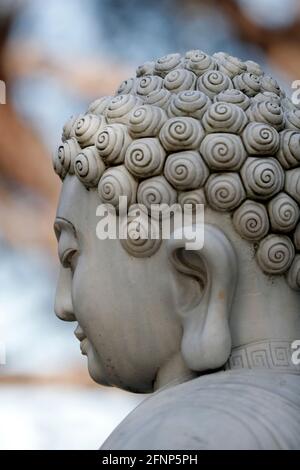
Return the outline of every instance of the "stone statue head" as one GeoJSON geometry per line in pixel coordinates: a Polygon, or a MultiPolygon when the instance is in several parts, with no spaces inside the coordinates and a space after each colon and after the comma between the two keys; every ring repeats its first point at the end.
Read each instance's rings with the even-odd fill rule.
{"type": "Polygon", "coordinates": [[[140,392],[148,392],[169,382],[224,367],[234,348],[259,340],[270,339],[292,340],[300,334],[299,296],[300,282],[300,113],[274,79],[263,73],[259,65],[251,61],[244,62],[224,53],[209,55],[195,49],[183,55],[171,54],[140,66],[135,77],[124,81],[114,97],[103,97],[90,104],[86,114],[70,119],[64,127],[62,141],[54,160],[54,167],[63,182],[55,229],[59,244],[61,267],[56,300],[56,313],[63,320],[79,322],[75,334],[81,342],[82,352],[87,355],[90,375],[98,382],[140,392]],[[198,250],[186,250],[186,238],[148,239],[99,240],[96,233],[98,204],[110,205],[119,210],[119,196],[126,196],[130,207],[139,202],[147,208],[152,204],[205,204],[204,230],[204,246],[198,250]]]}

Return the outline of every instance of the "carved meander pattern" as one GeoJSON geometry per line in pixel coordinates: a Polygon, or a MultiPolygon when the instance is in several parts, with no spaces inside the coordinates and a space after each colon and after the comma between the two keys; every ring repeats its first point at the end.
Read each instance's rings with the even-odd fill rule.
{"type": "Polygon", "coordinates": [[[263,341],[259,341],[244,345],[233,349],[225,367],[227,369],[239,369],[243,368],[250,369],[279,369],[286,372],[300,373],[300,363],[298,366],[292,362],[292,355],[293,351],[291,347],[292,341],[272,340],[267,340],[263,341]]]}
{"type": "MultiPolygon", "coordinates": [[[[100,200],[118,206],[118,195],[128,195],[130,205],[138,201],[148,206],[154,203],[204,203],[217,211],[231,213],[234,227],[241,237],[258,245],[256,256],[258,264],[267,275],[285,275],[292,289],[300,290],[300,244],[299,240],[300,168],[300,110],[294,106],[274,79],[264,73],[259,65],[251,61],[245,62],[221,52],[209,56],[198,49],[182,55],[171,54],[139,66],[135,76],[123,81],[114,97],[103,97],[91,103],[86,114],[69,120],[64,127],[61,145],[54,159],[54,169],[63,180],[68,173],[75,174],[85,186],[98,188],[100,200]]],[[[135,255],[143,256],[142,243],[135,255]]],[[[135,246],[127,247],[131,254],[135,254],[135,246]]],[[[149,256],[155,251],[146,249],[144,255],[149,256]]]]}

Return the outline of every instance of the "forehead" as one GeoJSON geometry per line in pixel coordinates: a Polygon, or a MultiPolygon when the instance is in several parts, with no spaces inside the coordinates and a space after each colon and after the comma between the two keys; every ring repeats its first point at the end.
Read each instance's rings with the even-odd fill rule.
{"type": "MultiPolygon", "coordinates": [[[[55,231],[58,230],[60,239],[60,233],[74,233],[80,244],[80,249],[92,254],[93,262],[98,263],[99,256],[101,256],[102,264],[104,270],[110,268],[113,262],[118,268],[120,259],[126,261],[125,252],[118,240],[100,240],[97,236],[97,225],[99,221],[99,216],[97,216],[97,209],[101,202],[97,188],[87,190],[75,175],[67,175],[63,182],[56,217],[55,231]]],[[[67,238],[67,244],[71,240],[67,238]]]]}
{"type": "Polygon", "coordinates": [[[72,223],[75,228],[87,222],[87,221],[92,214],[96,218],[96,208],[100,201],[96,190],[87,190],[75,175],[67,175],[63,182],[56,215],[58,218],[66,220],[72,223]]]}

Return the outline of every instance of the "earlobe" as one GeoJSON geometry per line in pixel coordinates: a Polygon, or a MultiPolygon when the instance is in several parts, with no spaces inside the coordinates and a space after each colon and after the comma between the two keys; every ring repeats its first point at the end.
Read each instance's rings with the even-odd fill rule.
{"type": "MultiPolygon", "coordinates": [[[[184,313],[178,312],[182,319],[183,329],[183,335],[181,349],[182,355],[187,365],[191,370],[198,371],[212,370],[221,367],[229,357],[231,349],[231,336],[229,326],[229,317],[236,284],[238,271],[236,254],[232,244],[223,232],[218,227],[207,224],[204,228],[204,243],[203,248],[199,250],[187,251],[185,247],[186,238],[176,239],[176,233],[173,238],[167,242],[167,247],[169,258],[177,270],[182,273],[197,279],[201,286],[201,293],[197,302],[185,306],[184,313]]],[[[195,227],[191,227],[191,232],[195,234],[195,227]]],[[[185,226],[185,236],[189,235],[185,226]]]]}

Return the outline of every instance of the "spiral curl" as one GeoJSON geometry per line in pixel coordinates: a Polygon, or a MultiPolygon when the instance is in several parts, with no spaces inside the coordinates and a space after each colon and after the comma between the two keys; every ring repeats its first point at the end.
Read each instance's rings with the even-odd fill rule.
{"type": "Polygon", "coordinates": [[[261,91],[264,92],[271,92],[275,94],[280,96],[281,94],[281,90],[279,85],[275,79],[268,75],[263,75],[261,78],[261,91]]]}
{"type": "Polygon", "coordinates": [[[126,196],[128,206],[129,206],[136,202],[137,187],[137,183],[133,176],[130,174],[124,165],[112,167],[105,170],[105,171],[100,179],[98,186],[98,191],[101,201],[104,203],[112,204],[118,211],[119,208],[119,200],[120,196],[126,196]]]}
{"type": "Polygon", "coordinates": [[[154,255],[159,249],[163,240],[159,236],[159,224],[157,230],[158,234],[158,238],[151,238],[151,229],[153,229],[153,220],[151,220],[151,228],[150,227],[148,216],[146,215],[143,217],[134,217],[129,215],[126,228],[127,237],[120,240],[123,248],[131,255],[140,258],[150,257],[154,255]]]}
{"type": "Polygon", "coordinates": [[[298,204],[289,196],[285,193],[281,192],[270,201],[268,205],[268,210],[272,229],[276,232],[282,232],[286,233],[291,231],[295,228],[300,216],[300,212],[298,204]]]}
{"type": "Polygon", "coordinates": [[[163,125],[167,120],[167,114],[160,107],[148,105],[145,104],[137,107],[133,110],[129,118],[130,132],[133,138],[148,137],[153,137],[157,136],[160,130],[163,125]]]}
{"type": "Polygon", "coordinates": [[[144,97],[144,101],[146,105],[147,104],[157,106],[167,111],[172,95],[168,90],[164,89],[160,89],[149,93],[148,95],[144,97]]]}
{"type": "Polygon", "coordinates": [[[236,105],[240,107],[245,111],[250,105],[250,98],[241,91],[239,90],[233,89],[229,89],[223,91],[214,97],[214,101],[217,102],[223,102],[230,103],[236,105]]]}
{"type": "Polygon", "coordinates": [[[154,67],[155,63],[152,61],[148,61],[143,64],[139,66],[138,67],[136,71],[136,77],[138,77],[138,78],[142,76],[153,75],[154,71],[154,67]]]}
{"type": "Polygon", "coordinates": [[[232,80],[226,75],[219,71],[215,70],[210,71],[206,72],[201,76],[197,80],[196,88],[200,91],[204,93],[212,99],[216,95],[225,90],[233,88],[232,80]]]}
{"type": "Polygon", "coordinates": [[[254,61],[250,60],[246,61],[243,63],[245,64],[247,68],[247,72],[252,73],[258,76],[264,75],[263,74],[263,72],[259,64],[254,61]]]}
{"type": "Polygon", "coordinates": [[[71,138],[66,140],[63,144],[59,146],[57,153],[54,157],[53,162],[55,172],[63,179],[64,179],[67,173],[74,174],[74,160],[77,155],[81,150],[80,146],[75,138],[71,138]]]}
{"type": "Polygon", "coordinates": [[[250,107],[246,112],[250,120],[251,121],[262,122],[266,123],[270,125],[279,131],[284,127],[284,114],[281,106],[274,101],[266,100],[262,101],[254,101],[250,107]]]}
{"type": "Polygon", "coordinates": [[[163,80],[161,77],[155,76],[151,75],[153,76],[144,76],[140,78],[137,79],[136,92],[138,95],[145,96],[149,94],[154,91],[158,91],[163,88],[163,80]]]}
{"type": "Polygon", "coordinates": [[[95,147],[96,146],[98,153],[103,159],[107,165],[118,165],[124,162],[126,150],[132,141],[126,126],[122,124],[115,123],[105,127],[97,136],[95,147]]]}
{"type": "Polygon", "coordinates": [[[296,108],[292,101],[289,97],[283,97],[285,98],[281,98],[281,104],[285,112],[289,112],[295,110],[296,108]]]}
{"type": "Polygon", "coordinates": [[[292,130],[285,130],[280,133],[280,147],[278,151],[276,156],[279,161],[284,168],[288,169],[296,167],[300,165],[300,132],[292,130]]]}
{"type": "Polygon", "coordinates": [[[129,146],[126,152],[125,159],[125,166],[132,174],[138,178],[146,178],[160,174],[165,160],[166,155],[165,151],[157,138],[145,138],[133,141],[129,146]]]}
{"type": "Polygon", "coordinates": [[[184,205],[189,204],[193,206],[195,206],[199,204],[205,205],[206,204],[206,200],[205,193],[203,188],[199,188],[201,189],[197,189],[188,191],[183,191],[178,193],[178,202],[184,209],[184,205]]]}
{"type": "Polygon", "coordinates": [[[295,168],[297,169],[290,170],[285,173],[285,191],[294,199],[300,204],[300,168],[295,168]]]}
{"type": "Polygon", "coordinates": [[[237,89],[238,89],[247,95],[247,96],[252,97],[256,95],[260,90],[261,86],[260,87],[261,78],[251,73],[246,72],[234,77],[233,82],[236,88],[237,89]]]}
{"type": "Polygon", "coordinates": [[[202,122],[205,129],[208,133],[223,132],[235,133],[239,134],[243,129],[246,125],[248,121],[245,113],[240,107],[233,104],[220,102],[216,102],[211,105],[206,112],[203,117],[203,121],[202,122]]]}
{"type": "Polygon", "coordinates": [[[217,59],[218,67],[219,71],[229,76],[232,80],[235,76],[247,71],[247,67],[246,67],[245,63],[236,57],[235,57],[228,55],[229,56],[217,59]]]}
{"type": "Polygon", "coordinates": [[[105,169],[105,165],[94,146],[90,146],[92,147],[87,147],[79,153],[75,159],[74,164],[74,170],[76,175],[81,182],[87,187],[96,187],[105,169]]]}
{"type": "Polygon", "coordinates": [[[131,111],[137,106],[143,104],[142,100],[136,96],[128,94],[122,94],[124,95],[119,95],[111,99],[106,108],[105,113],[106,118],[109,123],[117,122],[122,123],[128,125],[129,123],[129,116],[131,111]]]}
{"type": "Polygon", "coordinates": [[[213,53],[212,57],[217,60],[217,61],[226,59],[227,58],[231,56],[229,54],[222,51],[218,51],[220,52],[213,53]]]}
{"type": "Polygon", "coordinates": [[[179,152],[169,155],[165,163],[164,174],[166,178],[175,189],[179,190],[195,189],[204,185],[205,182],[209,175],[209,172],[198,151],[186,151],[184,152],[179,152]]]}
{"type": "Polygon", "coordinates": [[[173,94],[168,108],[167,112],[170,117],[181,116],[186,116],[193,117],[197,119],[201,120],[204,114],[210,105],[212,101],[205,94],[199,91],[193,91],[189,90],[187,91],[183,91],[177,94],[173,94]]]}
{"type": "Polygon", "coordinates": [[[252,100],[256,102],[266,101],[270,101],[274,102],[279,105],[280,105],[282,101],[280,97],[274,93],[272,92],[260,92],[253,97],[252,100]]]}
{"type": "MultiPolygon", "coordinates": [[[[64,142],[74,137],[75,137],[75,125],[78,119],[78,116],[71,116],[68,120],[63,127],[62,137],[62,141],[64,142]]],[[[80,115],[80,117],[83,117],[83,115],[80,115]]]]}
{"type": "Polygon", "coordinates": [[[96,140],[97,134],[101,129],[103,129],[106,124],[106,119],[102,116],[97,116],[93,114],[86,114],[85,116],[81,117],[76,121],[75,128],[75,136],[78,142],[82,148],[88,147],[94,145],[96,140]]]}
{"type": "Polygon", "coordinates": [[[234,213],[233,218],[233,223],[235,228],[242,238],[251,241],[257,241],[262,239],[268,234],[270,225],[267,211],[264,205],[250,200],[245,200],[242,204],[234,213]]]}
{"type": "Polygon", "coordinates": [[[159,137],[164,147],[167,151],[190,150],[199,149],[200,143],[204,136],[204,131],[199,121],[193,118],[189,117],[175,117],[168,120],[163,126],[160,132],[159,137]]]}
{"type": "Polygon", "coordinates": [[[242,134],[242,138],[247,152],[251,155],[272,155],[276,153],[278,149],[280,144],[280,140],[278,132],[271,126],[265,123],[252,122],[247,125],[242,134]]]}
{"type": "Polygon", "coordinates": [[[109,103],[113,97],[111,96],[106,96],[98,99],[97,99],[90,104],[87,111],[87,114],[94,114],[100,117],[100,116],[104,114],[107,107],[109,103]]]}
{"type": "Polygon", "coordinates": [[[244,162],[247,156],[240,137],[233,134],[216,133],[214,134],[208,134],[201,143],[200,152],[209,167],[214,170],[238,170],[244,162]]]}
{"type": "Polygon", "coordinates": [[[251,198],[264,200],[270,198],[282,190],[284,183],[284,173],[282,168],[278,162],[273,157],[265,158],[248,157],[241,171],[241,176],[247,192],[247,195],[251,198]]]}
{"type": "Polygon", "coordinates": [[[178,53],[172,53],[174,54],[169,54],[162,57],[158,59],[155,63],[154,68],[154,72],[161,77],[165,77],[170,71],[179,67],[183,62],[181,55],[178,53]]]}
{"type": "Polygon", "coordinates": [[[136,79],[132,77],[123,81],[122,82],[117,90],[116,95],[123,94],[134,94],[136,90],[136,79]]]}
{"type": "Polygon", "coordinates": [[[258,250],[256,255],[257,261],[259,265],[264,272],[268,274],[284,274],[289,268],[294,258],[295,254],[295,250],[293,244],[289,238],[284,235],[280,235],[270,234],[260,242],[258,250]]]}
{"type": "Polygon", "coordinates": [[[178,93],[181,91],[192,90],[195,88],[196,76],[193,72],[185,69],[177,69],[168,73],[164,79],[164,88],[173,93],[178,93]]]}
{"type": "MultiPolygon", "coordinates": [[[[139,204],[144,204],[149,212],[151,209],[151,205],[155,205],[166,204],[170,206],[176,202],[177,198],[177,194],[174,189],[163,176],[155,176],[144,181],[139,184],[137,195],[137,200],[139,204]]],[[[152,216],[156,212],[152,210],[152,216]]]]}
{"type": "Polygon", "coordinates": [[[210,56],[202,51],[198,50],[189,51],[186,55],[185,68],[191,71],[196,75],[199,76],[210,70],[214,70],[217,68],[217,64],[215,60],[210,56]]]}
{"type": "Polygon", "coordinates": [[[285,121],[285,125],[287,129],[296,130],[296,131],[300,131],[300,111],[299,109],[295,109],[291,111],[287,113],[286,112],[285,121]]]}
{"type": "Polygon", "coordinates": [[[218,211],[229,211],[233,210],[240,205],[246,196],[244,188],[240,178],[237,173],[229,173],[212,174],[209,178],[206,184],[205,188],[207,200],[210,206],[214,209],[218,211]]]}

